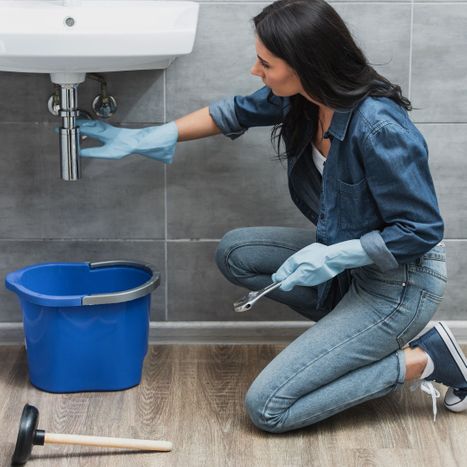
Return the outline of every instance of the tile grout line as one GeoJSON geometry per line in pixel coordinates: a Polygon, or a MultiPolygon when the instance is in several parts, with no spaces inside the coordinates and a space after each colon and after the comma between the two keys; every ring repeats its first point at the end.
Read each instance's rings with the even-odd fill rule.
{"type": "MultiPolygon", "coordinates": [[[[25,238],[21,239],[15,238],[0,238],[0,242],[4,241],[7,242],[41,242],[45,241],[68,242],[157,242],[176,243],[189,242],[193,243],[200,242],[198,243],[207,242],[220,242],[222,238],[191,238],[169,239],[137,239],[132,238],[122,239],[115,239],[103,238],[99,239],[91,238],[25,238]]],[[[461,241],[459,242],[467,241],[467,238],[444,238],[443,241],[451,242],[454,241],[461,241]]]]}
{"type": "MultiPolygon", "coordinates": [[[[356,4],[360,5],[364,5],[368,4],[373,5],[386,4],[393,5],[410,4],[413,0],[328,0],[328,4],[341,4],[352,5],[356,4]]],[[[199,0],[197,3],[209,6],[210,5],[238,5],[236,4],[245,5],[262,5],[267,6],[269,2],[260,1],[236,0],[214,1],[199,0]]],[[[415,0],[417,4],[430,5],[450,5],[467,4],[466,0],[415,0]]]]}
{"type": "MultiPolygon", "coordinates": [[[[412,119],[415,124],[436,125],[467,125],[467,121],[446,121],[442,122],[432,121],[424,121],[412,119]]],[[[131,121],[133,122],[124,121],[116,122],[120,125],[153,125],[164,122],[153,121],[151,122],[139,122],[131,121]]],[[[35,125],[35,122],[27,121],[0,121],[0,125],[35,125]]],[[[51,126],[51,123],[49,122],[40,122],[39,125],[51,126]]],[[[419,110],[424,110],[423,108],[419,110]]]]}
{"type": "MultiPolygon", "coordinates": [[[[168,229],[167,224],[168,220],[167,209],[167,166],[168,165],[164,164],[164,265],[165,281],[164,293],[165,301],[164,320],[168,322],[168,254],[168,229]]],[[[166,90],[166,83],[167,71],[168,70],[164,69],[163,78],[163,94],[164,116],[164,123],[167,123],[167,113],[166,90]]]]}
{"type": "Polygon", "coordinates": [[[64,238],[48,238],[44,237],[38,238],[16,238],[12,237],[0,238],[0,242],[4,241],[7,242],[41,242],[45,241],[52,242],[124,242],[219,242],[221,238],[190,238],[171,239],[133,238],[64,238]]]}
{"type": "Polygon", "coordinates": [[[414,14],[414,0],[411,0],[411,12],[410,27],[409,50],[409,71],[408,94],[408,99],[411,100],[412,88],[412,71],[413,49],[413,36],[414,14]]]}

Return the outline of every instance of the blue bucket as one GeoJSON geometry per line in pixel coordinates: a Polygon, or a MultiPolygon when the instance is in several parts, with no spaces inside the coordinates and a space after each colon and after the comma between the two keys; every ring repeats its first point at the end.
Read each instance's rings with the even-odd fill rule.
{"type": "Polygon", "coordinates": [[[151,266],[129,261],[107,261],[90,263],[46,263],[33,265],[8,274],[5,281],[6,287],[18,294],[22,311],[30,380],[35,387],[49,392],[64,393],[68,392],[121,390],[140,384],[144,358],[147,352],[151,293],[159,284],[160,276],[151,266]]]}

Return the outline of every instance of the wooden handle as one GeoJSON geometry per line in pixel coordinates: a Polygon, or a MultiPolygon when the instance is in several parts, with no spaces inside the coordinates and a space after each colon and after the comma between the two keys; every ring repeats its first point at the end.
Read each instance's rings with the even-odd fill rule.
{"type": "Polygon", "coordinates": [[[135,449],[140,450],[171,451],[172,449],[172,442],[161,440],[147,440],[137,439],[119,438],[94,436],[67,434],[45,433],[44,444],[64,444],[107,447],[135,449]]]}

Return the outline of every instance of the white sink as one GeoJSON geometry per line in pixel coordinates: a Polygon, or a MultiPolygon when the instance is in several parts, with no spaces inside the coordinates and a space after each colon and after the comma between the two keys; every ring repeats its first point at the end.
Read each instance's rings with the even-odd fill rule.
{"type": "Polygon", "coordinates": [[[199,4],[191,1],[123,0],[106,1],[102,0],[19,0],[11,1],[0,0],[0,71],[50,73],[53,82],[60,84],[80,83],[84,81],[86,72],[102,72],[167,68],[176,57],[190,53],[193,48],[198,18],[199,4]]]}

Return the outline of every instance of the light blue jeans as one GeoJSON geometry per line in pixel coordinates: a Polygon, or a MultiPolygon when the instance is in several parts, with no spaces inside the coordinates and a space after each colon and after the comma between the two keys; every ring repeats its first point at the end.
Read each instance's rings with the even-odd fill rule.
{"type": "MultiPolygon", "coordinates": [[[[313,287],[296,287],[290,292],[275,290],[266,297],[287,305],[316,323],[279,353],[260,373],[249,388],[245,400],[245,407],[253,423],[259,428],[269,432],[280,433],[308,426],[367,400],[384,396],[403,384],[405,377],[405,360],[402,348],[420,332],[432,318],[442,299],[447,281],[445,244],[441,242],[415,262],[382,273],[373,265],[351,269],[352,282],[349,290],[332,310],[318,315],[315,308],[316,293],[313,287]]],[[[223,237],[216,251],[216,263],[227,279],[233,283],[251,290],[258,290],[271,283],[271,276],[289,256],[315,240],[312,230],[280,227],[252,227],[232,230],[223,237]]]]}

